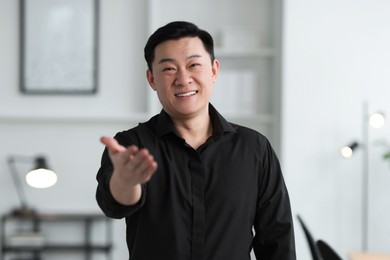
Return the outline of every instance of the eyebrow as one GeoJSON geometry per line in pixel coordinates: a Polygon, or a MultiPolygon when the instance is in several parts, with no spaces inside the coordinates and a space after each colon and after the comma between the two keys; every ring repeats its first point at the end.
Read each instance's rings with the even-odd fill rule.
{"type": "MultiPolygon", "coordinates": [[[[163,58],[159,60],[158,64],[161,64],[167,62],[171,62],[175,60],[172,58],[163,58]]],[[[195,55],[191,55],[187,57],[187,60],[195,58],[199,58],[202,57],[202,56],[198,54],[193,54],[195,55]]]]}

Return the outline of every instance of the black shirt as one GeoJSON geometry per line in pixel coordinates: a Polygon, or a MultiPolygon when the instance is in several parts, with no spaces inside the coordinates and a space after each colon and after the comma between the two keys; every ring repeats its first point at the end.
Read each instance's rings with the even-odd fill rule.
{"type": "Polygon", "coordinates": [[[142,198],[135,206],[125,206],[116,202],[109,191],[108,184],[113,169],[106,149],[103,154],[100,168],[97,175],[98,185],[96,197],[99,205],[106,215],[113,218],[126,218],[127,228],[127,243],[131,260],[249,260],[252,247],[258,260],[295,260],[295,252],[293,226],[289,198],[278,160],[268,140],[261,134],[248,128],[229,123],[210,105],[210,115],[213,127],[213,135],[195,151],[178,135],[168,114],[164,111],[132,129],[118,133],[114,137],[124,146],[135,145],[148,148],[158,164],[158,169],[150,181],[142,186],[142,198]]]}

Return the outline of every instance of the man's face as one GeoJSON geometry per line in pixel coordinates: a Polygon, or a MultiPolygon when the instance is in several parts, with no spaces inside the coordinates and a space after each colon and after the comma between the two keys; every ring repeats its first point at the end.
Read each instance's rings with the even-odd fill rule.
{"type": "Polygon", "coordinates": [[[208,103],[210,99],[219,68],[219,64],[216,59],[212,64],[209,54],[205,49],[201,40],[196,37],[186,37],[176,40],[169,40],[157,45],[154,51],[154,60],[152,64],[153,72],[147,70],[147,78],[151,87],[156,91],[160,101],[165,111],[173,117],[177,117],[182,118],[195,116],[199,114],[208,113],[208,103]]]}

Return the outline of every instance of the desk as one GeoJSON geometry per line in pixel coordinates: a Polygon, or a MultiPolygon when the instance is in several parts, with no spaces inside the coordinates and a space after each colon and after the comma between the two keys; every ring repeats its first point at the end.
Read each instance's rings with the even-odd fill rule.
{"type": "Polygon", "coordinates": [[[390,260],[390,254],[370,253],[353,253],[349,254],[349,260],[390,260]]]}
{"type": "Polygon", "coordinates": [[[70,259],[77,253],[83,255],[85,260],[92,260],[97,253],[103,253],[107,257],[104,259],[111,259],[112,239],[112,231],[111,220],[101,214],[40,214],[20,216],[9,214],[1,217],[0,228],[1,243],[0,244],[0,260],[11,259],[9,256],[15,257],[15,255],[21,257],[32,256],[27,259],[51,259],[51,256],[62,255],[61,259],[70,259]],[[32,237],[24,235],[27,231],[28,234],[39,234],[32,237]],[[63,235],[64,230],[68,236],[63,235]],[[45,237],[40,236],[45,233],[45,237]]]}

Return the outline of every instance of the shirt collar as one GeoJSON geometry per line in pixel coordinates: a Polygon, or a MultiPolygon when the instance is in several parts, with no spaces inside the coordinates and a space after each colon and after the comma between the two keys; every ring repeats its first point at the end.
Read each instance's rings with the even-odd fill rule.
{"type": "MultiPolygon", "coordinates": [[[[230,123],[217,111],[211,103],[209,103],[209,112],[211,120],[213,127],[213,138],[218,138],[227,132],[237,132],[230,123]]],[[[177,135],[178,134],[169,115],[163,109],[157,117],[156,126],[156,133],[158,137],[160,137],[169,133],[173,133],[177,135]]]]}

